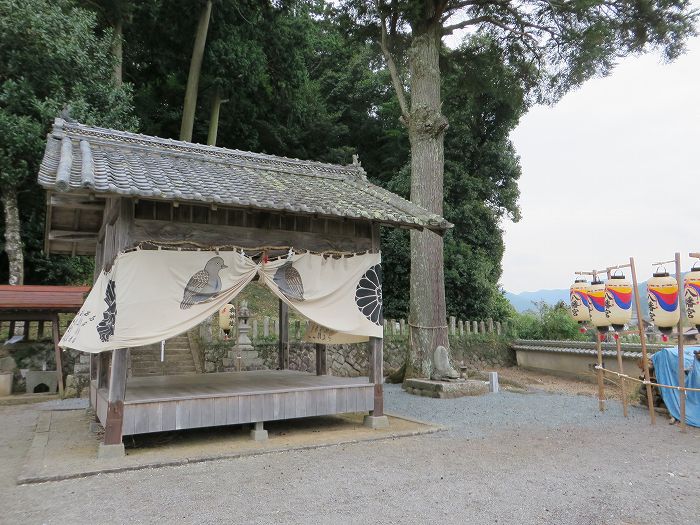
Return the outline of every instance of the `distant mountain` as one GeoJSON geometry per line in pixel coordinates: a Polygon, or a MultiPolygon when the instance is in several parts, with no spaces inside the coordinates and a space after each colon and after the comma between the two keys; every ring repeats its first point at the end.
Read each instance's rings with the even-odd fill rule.
{"type": "Polygon", "coordinates": [[[553,289],[551,290],[541,290],[530,292],[523,292],[516,294],[506,291],[505,296],[511,303],[518,312],[522,312],[535,309],[534,302],[544,301],[546,304],[553,305],[561,301],[568,303],[569,299],[569,289],[553,289]]]}

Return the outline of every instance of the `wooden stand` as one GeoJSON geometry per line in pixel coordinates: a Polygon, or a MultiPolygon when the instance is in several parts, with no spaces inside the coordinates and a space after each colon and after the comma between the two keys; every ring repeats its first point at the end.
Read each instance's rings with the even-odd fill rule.
{"type": "Polygon", "coordinates": [[[279,369],[284,370],[289,369],[289,320],[288,305],[280,299],[279,302],[279,345],[278,349],[279,353],[279,369]]]}
{"type": "Polygon", "coordinates": [[[680,253],[675,253],[676,277],[679,288],[679,302],[678,306],[680,310],[680,315],[678,325],[678,384],[680,388],[679,393],[680,415],[680,428],[681,432],[686,432],[686,401],[684,361],[684,352],[683,329],[684,313],[685,309],[682,302],[684,295],[684,290],[682,278],[681,267],[680,253]]]}
{"type": "MultiPolygon", "coordinates": [[[[624,417],[628,417],[628,404],[626,391],[625,384],[625,379],[623,376],[619,376],[620,382],[621,397],[623,409],[623,413],[624,417]]],[[[621,344],[619,334],[615,333],[616,343],[616,347],[618,370],[620,374],[624,374],[622,358],[621,344]]]]}
{"type": "Polygon", "coordinates": [[[326,345],[317,343],[315,346],[316,360],[316,375],[327,375],[327,358],[326,345]]]}
{"type": "Polygon", "coordinates": [[[647,401],[651,424],[655,424],[656,420],[656,416],[654,408],[653,399],[652,387],[650,383],[649,362],[646,345],[646,336],[643,324],[643,319],[639,294],[639,289],[634,258],[630,256],[630,267],[633,281],[635,302],[642,353],[642,364],[646,385],[647,401]]]}
{"type": "Polygon", "coordinates": [[[108,405],[104,437],[104,445],[122,445],[122,433],[124,409],[124,401],[126,388],[128,348],[112,350],[112,359],[110,375],[108,405]]]}
{"type": "Polygon", "coordinates": [[[598,363],[597,375],[598,391],[599,405],[599,409],[601,412],[605,411],[605,403],[604,380],[603,364],[602,349],[602,333],[598,331],[596,335],[597,365],[598,363]]]}

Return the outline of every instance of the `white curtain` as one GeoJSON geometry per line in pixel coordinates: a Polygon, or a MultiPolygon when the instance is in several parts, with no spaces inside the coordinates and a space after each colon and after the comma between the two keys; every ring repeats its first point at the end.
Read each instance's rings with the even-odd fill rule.
{"type": "Polygon", "coordinates": [[[139,250],[118,255],[109,273],[103,272],[91,291],[83,306],[61,339],[60,346],[91,353],[150,344],[171,338],[195,326],[236,297],[256,275],[281,299],[312,321],[306,340],[326,343],[363,341],[370,336],[382,337],[380,254],[370,254],[339,258],[308,254],[293,255],[287,258],[257,263],[240,252],[139,250]]]}

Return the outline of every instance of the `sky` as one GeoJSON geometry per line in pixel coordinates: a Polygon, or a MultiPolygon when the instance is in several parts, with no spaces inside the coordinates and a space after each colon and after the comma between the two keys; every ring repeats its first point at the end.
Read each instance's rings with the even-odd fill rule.
{"type": "Polygon", "coordinates": [[[503,223],[505,247],[501,284],[508,292],[518,292],[569,287],[577,270],[601,269],[612,265],[628,263],[631,255],[635,258],[638,277],[643,281],[651,276],[654,262],[673,259],[676,252],[681,252],[684,269],[689,269],[693,262],[687,252],[700,252],[700,37],[689,40],[687,53],[672,63],[664,64],[658,54],[624,58],[609,77],[592,79],[560,100],[555,106],[534,106],[510,135],[521,160],[522,174],[520,181],[522,220],[518,223],[503,223]]]}

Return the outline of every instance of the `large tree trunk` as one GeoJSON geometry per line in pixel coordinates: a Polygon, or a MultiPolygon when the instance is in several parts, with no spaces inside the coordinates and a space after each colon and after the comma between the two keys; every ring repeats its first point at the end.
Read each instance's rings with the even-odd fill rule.
{"type": "Polygon", "coordinates": [[[113,29],[113,33],[111,45],[111,50],[112,54],[115,58],[115,63],[113,73],[113,79],[118,86],[121,86],[123,82],[123,22],[121,18],[121,14],[119,12],[119,18],[114,22],[113,29]]]}
{"type": "MultiPolygon", "coordinates": [[[[448,122],[441,112],[439,56],[440,41],[439,24],[434,24],[423,31],[413,28],[413,39],[409,53],[411,105],[408,126],[411,149],[411,201],[434,213],[442,215],[443,207],[444,137],[448,122]]],[[[433,366],[432,355],[438,345],[449,347],[446,318],[443,241],[442,237],[432,232],[411,230],[410,321],[410,348],[405,377],[420,376],[429,378],[433,366]]]]}
{"type": "Polygon", "coordinates": [[[207,143],[209,145],[215,146],[217,138],[219,121],[220,107],[222,103],[221,89],[217,87],[212,102],[210,121],[207,143]]]}
{"type": "Polygon", "coordinates": [[[198,88],[208,29],[212,6],[212,1],[208,0],[201,13],[195,38],[188,77],[184,103],[180,134],[180,140],[191,142],[197,100],[198,88]]]}
{"type": "Polygon", "coordinates": [[[3,189],[2,198],[5,222],[5,251],[8,257],[9,263],[9,277],[8,284],[13,285],[22,285],[24,280],[24,265],[23,250],[20,229],[20,224],[16,188],[12,187],[7,187],[3,189]]]}

